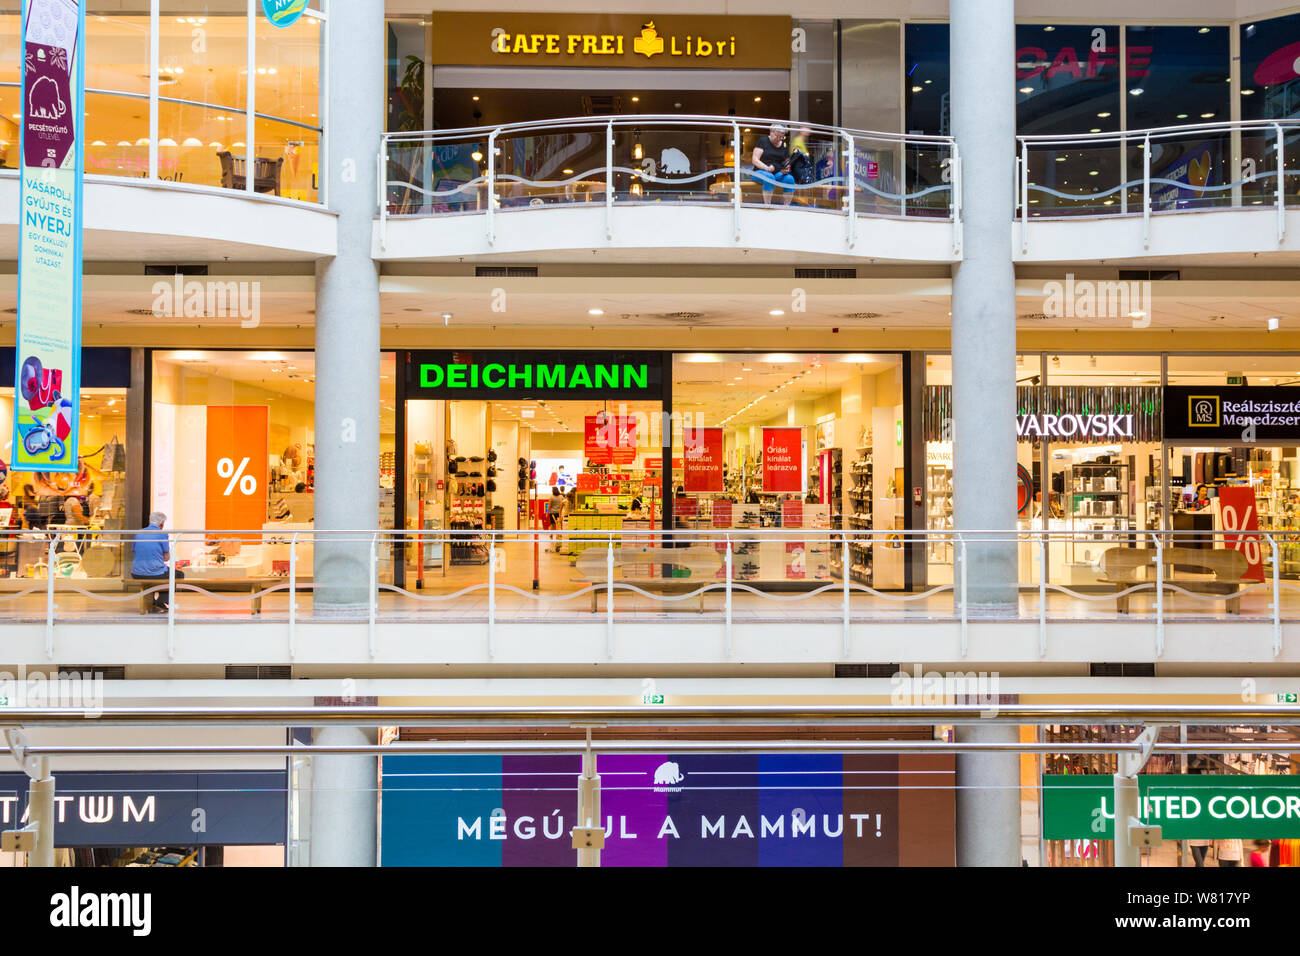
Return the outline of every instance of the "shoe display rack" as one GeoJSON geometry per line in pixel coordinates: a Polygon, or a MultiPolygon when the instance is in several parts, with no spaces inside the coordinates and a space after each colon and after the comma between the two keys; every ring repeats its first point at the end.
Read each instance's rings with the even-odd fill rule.
{"type": "MultiPolygon", "coordinates": [[[[869,445],[857,448],[858,458],[850,465],[849,474],[852,484],[846,496],[846,508],[843,524],[848,530],[867,531],[873,529],[872,496],[873,479],[872,472],[872,451],[869,445]]],[[[850,579],[870,586],[872,582],[872,546],[852,539],[849,546],[850,579]]]]}

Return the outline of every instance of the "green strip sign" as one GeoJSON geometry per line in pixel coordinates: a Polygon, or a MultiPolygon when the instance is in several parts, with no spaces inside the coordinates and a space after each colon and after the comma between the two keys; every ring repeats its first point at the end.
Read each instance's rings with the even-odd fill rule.
{"type": "MultiPolygon", "coordinates": [[[[1141,820],[1146,824],[1162,826],[1164,840],[1237,838],[1252,839],[1300,838],[1300,776],[1262,775],[1143,775],[1138,775],[1141,820]]],[[[1114,839],[1114,777],[1099,775],[1043,775],[1042,784],[1044,839],[1114,839]]]]}

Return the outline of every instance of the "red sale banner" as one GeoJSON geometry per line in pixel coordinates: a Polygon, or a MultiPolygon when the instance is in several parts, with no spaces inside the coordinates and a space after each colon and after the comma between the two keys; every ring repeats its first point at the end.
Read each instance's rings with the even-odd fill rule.
{"type": "Polygon", "coordinates": [[[803,429],[796,427],[769,427],[763,429],[762,459],[764,492],[785,493],[799,493],[803,491],[803,429]]]}
{"type": "Polygon", "coordinates": [[[630,464],[635,461],[637,452],[637,436],[636,419],[627,416],[619,417],[601,414],[586,416],[584,420],[584,446],[586,457],[592,462],[598,464],[630,464]]]}
{"type": "Polygon", "coordinates": [[[791,528],[798,528],[803,526],[803,502],[795,500],[782,501],[782,527],[791,528]]]}
{"type": "Polygon", "coordinates": [[[724,490],[723,468],[724,446],[723,429],[719,427],[701,427],[684,429],[684,488],[687,493],[716,493],[724,490]]]}
{"type": "Polygon", "coordinates": [[[1252,487],[1220,487],[1218,494],[1218,504],[1222,526],[1225,532],[1224,539],[1225,545],[1242,553],[1248,561],[1249,567],[1244,578],[1263,582],[1264,578],[1262,559],[1262,542],[1260,537],[1255,493],[1252,487]]]}

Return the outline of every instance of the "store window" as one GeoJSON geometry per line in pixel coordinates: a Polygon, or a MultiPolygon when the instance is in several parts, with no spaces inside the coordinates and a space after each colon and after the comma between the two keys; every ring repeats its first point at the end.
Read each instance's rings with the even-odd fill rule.
{"type": "Polygon", "coordinates": [[[794,99],[796,109],[792,111],[791,119],[825,125],[836,125],[836,22],[831,20],[799,20],[795,22],[795,30],[802,30],[802,48],[796,48],[792,54],[792,81],[799,94],[794,99]]]}
{"type": "MultiPolygon", "coordinates": [[[[150,508],[167,514],[169,526],[176,530],[310,532],[314,526],[315,448],[315,361],[312,352],[268,351],[170,350],[153,354],[153,401],[151,412],[150,508]]],[[[177,544],[177,555],[200,575],[215,576],[276,576],[287,573],[288,552],[280,543],[266,544],[260,534],[225,552],[215,535],[190,536],[177,544]]],[[[379,487],[381,529],[394,527],[395,357],[390,353],[381,355],[380,474],[375,477],[379,487]]],[[[298,573],[307,579],[311,574],[311,544],[299,543],[298,573]]]]}
{"type": "Polygon", "coordinates": [[[881,589],[905,587],[904,549],[899,538],[852,541],[848,568],[844,569],[838,549],[826,547],[827,530],[888,531],[904,528],[905,446],[903,363],[897,354],[777,353],[688,353],[675,356],[673,366],[673,471],[675,528],[725,533],[741,543],[734,559],[736,578],[761,587],[843,579],[881,589]],[[808,532],[805,541],[769,538],[743,543],[743,531],[762,528],[808,532]]]}
{"type": "MultiPolygon", "coordinates": [[[[1168,362],[1166,459],[1168,470],[1168,492],[1173,531],[1207,531],[1205,537],[1193,536],[1179,544],[1209,547],[1216,540],[1210,532],[1239,530],[1295,533],[1300,527],[1300,426],[1291,410],[1300,399],[1300,359],[1295,356],[1226,355],[1170,356],[1168,362]]],[[[1293,534],[1276,538],[1281,575],[1300,579],[1300,545],[1293,534]]],[[[1262,543],[1258,555],[1249,547],[1252,578],[1261,579],[1273,569],[1273,549],[1262,543]]]]}
{"type": "Polygon", "coordinates": [[[661,352],[413,352],[406,365],[404,514],[406,529],[453,533],[449,538],[434,534],[407,547],[404,559],[406,587],[454,590],[480,582],[491,552],[487,531],[536,532],[497,538],[498,582],[546,591],[574,590],[578,558],[586,550],[614,540],[625,544],[663,526],[663,372],[661,352]],[[555,527],[571,533],[562,539],[545,534],[555,527]]]}
{"type": "MultiPolygon", "coordinates": [[[[1246,120],[1291,120],[1300,115],[1300,74],[1295,66],[1300,51],[1300,13],[1284,17],[1248,22],[1240,26],[1241,98],[1241,119],[1246,120]]],[[[1251,162],[1258,177],[1241,188],[1246,204],[1270,204],[1276,201],[1277,179],[1277,138],[1275,129],[1264,128],[1257,131],[1244,130],[1240,147],[1243,160],[1251,162]]],[[[1283,159],[1286,172],[1284,190],[1288,203],[1293,204],[1300,193],[1300,157],[1296,156],[1294,131],[1284,130],[1283,159]]]]}
{"type": "MultiPolygon", "coordinates": [[[[125,528],[128,510],[127,405],[130,381],[129,349],[86,349],[83,353],[82,383],[78,413],[77,471],[68,473],[7,471],[7,453],[0,462],[0,528],[22,529],[16,536],[6,539],[0,551],[0,576],[11,578],[45,577],[49,562],[50,532],[55,532],[55,576],[86,581],[120,578],[122,574],[122,538],[112,533],[125,528]]],[[[0,367],[8,371],[0,384],[0,431],[7,446],[13,431],[14,399],[13,381],[14,355],[12,348],[0,350],[0,367]]]]}
{"type": "MultiPolygon", "coordinates": [[[[124,0],[109,7],[89,3],[86,14],[86,91],[85,171],[89,174],[134,177],[150,177],[150,48],[158,43],[157,175],[162,181],[245,190],[250,171],[255,192],[310,201],[318,199],[319,101],[323,20],[311,10],[288,27],[276,27],[266,20],[259,3],[253,25],[256,53],[249,63],[249,5],[241,0],[181,0],[164,6],[155,38],[151,34],[150,4],[145,0],[124,0]],[[255,120],[249,132],[249,75],[254,76],[255,120]]],[[[0,8],[0,153],[5,167],[17,167],[17,138],[20,16],[12,4],[0,8]]]]}

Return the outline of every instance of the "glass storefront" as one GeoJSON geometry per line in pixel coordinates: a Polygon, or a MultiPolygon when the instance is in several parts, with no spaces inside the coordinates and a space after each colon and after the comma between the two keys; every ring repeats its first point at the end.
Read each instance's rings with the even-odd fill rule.
{"type": "MultiPolygon", "coordinates": [[[[324,21],[314,8],[289,27],[275,27],[259,12],[251,26],[253,55],[250,61],[249,5],[241,0],[176,0],[162,6],[156,38],[151,35],[150,3],[145,0],[125,0],[107,7],[90,2],[86,15],[86,174],[154,178],[169,182],[244,190],[251,175],[254,192],[313,202],[319,199],[320,83],[324,21]],[[157,107],[150,106],[150,48],[157,40],[157,107]],[[151,144],[156,119],[157,144],[151,144]]],[[[6,168],[17,168],[18,56],[19,12],[10,3],[0,9],[0,155],[6,168]]]]}

